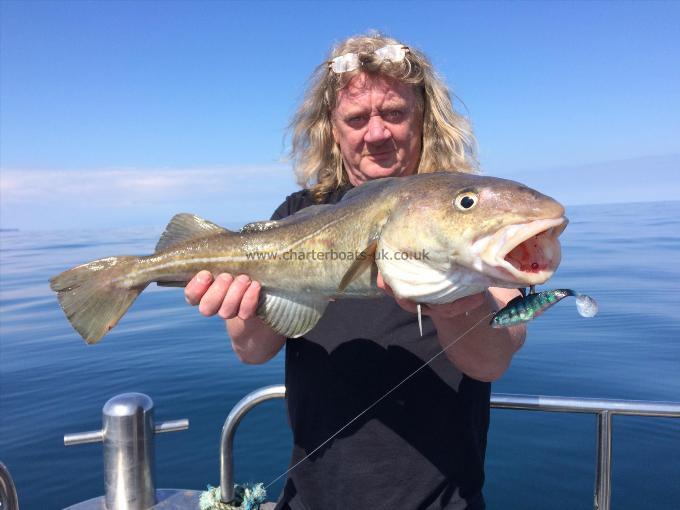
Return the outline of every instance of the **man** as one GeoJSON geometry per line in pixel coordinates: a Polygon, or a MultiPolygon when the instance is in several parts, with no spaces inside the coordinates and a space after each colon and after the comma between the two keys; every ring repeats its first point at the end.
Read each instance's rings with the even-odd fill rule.
{"type": "MultiPolygon", "coordinates": [[[[286,344],[286,380],[288,407],[294,442],[291,466],[305,459],[291,471],[277,509],[432,508],[483,508],[483,469],[489,413],[490,383],[502,375],[525,338],[525,327],[497,330],[481,324],[445,351],[447,359],[439,358],[366,413],[362,412],[483,318],[519,294],[516,290],[494,289],[447,304],[426,306],[423,338],[418,335],[414,303],[389,297],[369,301],[345,299],[331,303],[318,325],[302,338],[287,340],[273,331],[255,315],[261,286],[244,275],[214,275],[202,270],[186,287],[186,300],[207,316],[216,314],[225,319],[235,353],[246,363],[265,363],[286,344]],[[330,442],[324,442],[342,428],[342,432],[330,442]]],[[[334,49],[328,62],[317,69],[308,92],[293,121],[292,153],[301,184],[311,186],[288,197],[272,218],[277,220],[315,203],[336,203],[348,189],[378,178],[444,170],[471,171],[474,141],[466,121],[454,112],[448,92],[422,54],[390,38],[371,34],[347,39],[334,49]]],[[[392,294],[379,276],[378,285],[392,294]]]]}

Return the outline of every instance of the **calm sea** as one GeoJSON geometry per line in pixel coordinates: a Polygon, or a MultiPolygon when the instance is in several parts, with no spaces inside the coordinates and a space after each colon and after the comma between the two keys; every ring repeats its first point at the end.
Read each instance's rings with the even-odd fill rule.
{"type": "MultiPolygon", "coordinates": [[[[222,424],[231,407],[245,394],[264,385],[283,383],[283,361],[281,355],[264,366],[244,366],[235,359],[219,319],[205,319],[185,304],[180,290],[149,287],[111,334],[95,346],[86,346],[68,324],[47,284],[48,277],[79,263],[110,255],[150,253],[162,229],[1,233],[0,356],[0,459],[12,471],[23,509],[61,508],[103,493],[101,444],[63,447],[63,434],[101,428],[101,406],[115,394],[131,391],[148,393],[156,404],[156,420],[189,418],[190,430],[156,437],[157,487],[200,489],[219,482],[218,446],[222,424]]],[[[529,338],[504,377],[494,385],[493,392],[653,400],[680,401],[680,202],[571,207],[568,211],[571,222],[563,237],[563,263],[550,288],[568,287],[594,296],[600,304],[600,314],[592,320],[577,315],[572,298],[564,301],[531,324],[529,338]]],[[[487,457],[486,494],[490,509],[592,509],[596,419],[592,416],[494,410],[487,457]]],[[[680,420],[652,418],[616,417],[613,444],[613,509],[680,509],[680,420]]],[[[236,438],[236,480],[269,482],[286,470],[291,442],[282,400],[263,405],[243,421],[236,438]]],[[[276,498],[280,482],[269,493],[276,498]]]]}

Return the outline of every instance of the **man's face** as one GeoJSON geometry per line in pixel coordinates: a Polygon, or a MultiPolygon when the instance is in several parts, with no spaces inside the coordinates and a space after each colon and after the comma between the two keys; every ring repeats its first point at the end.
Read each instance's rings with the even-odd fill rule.
{"type": "Polygon", "coordinates": [[[350,183],[355,186],[372,179],[390,176],[404,176],[416,173],[421,152],[422,124],[422,115],[417,107],[416,94],[411,86],[387,77],[371,77],[360,73],[350,81],[347,86],[339,91],[338,101],[332,115],[332,131],[335,140],[339,145],[350,183]]]}

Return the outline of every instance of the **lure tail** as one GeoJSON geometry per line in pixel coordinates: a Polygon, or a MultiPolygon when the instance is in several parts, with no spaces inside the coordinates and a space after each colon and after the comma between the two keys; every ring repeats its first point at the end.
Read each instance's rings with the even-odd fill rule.
{"type": "Polygon", "coordinates": [[[73,268],[58,275],[50,280],[50,288],[56,292],[61,306],[72,325],[89,345],[95,343],[110,330],[114,327],[140,293],[144,290],[148,282],[137,286],[129,286],[123,279],[139,261],[139,257],[126,256],[101,259],[73,268]]]}

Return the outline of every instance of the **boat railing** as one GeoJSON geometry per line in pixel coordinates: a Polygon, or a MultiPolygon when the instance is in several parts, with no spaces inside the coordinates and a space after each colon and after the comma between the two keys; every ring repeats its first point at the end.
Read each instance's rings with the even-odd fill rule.
{"type": "MultiPolygon", "coordinates": [[[[155,423],[153,402],[147,395],[131,393],[116,396],[109,400],[103,408],[103,426],[101,430],[65,435],[65,445],[104,442],[105,495],[73,505],[69,510],[91,510],[105,508],[112,510],[146,510],[158,508],[189,509],[198,507],[201,491],[181,489],[155,489],[153,437],[158,433],[184,430],[189,427],[187,419],[155,423]]],[[[613,415],[620,415],[680,418],[680,402],[641,401],[503,394],[493,394],[491,398],[491,407],[497,409],[595,414],[597,418],[596,457],[594,504],[595,510],[609,510],[611,501],[611,471],[613,415]]],[[[222,502],[228,503],[234,499],[233,442],[237,427],[245,415],[257,405],[268,400],[285,397],[285,385],[262,387],[248,394],[233,407],[223,426],[220,444],[220,485],[222,502]]],[[[0,510],[18,510],[17,494],[13,480],[6,467],[0,461],[0,510]]]]}
{"type": "MultiPolygon", "coordinates": [[[[491,399],[491,407],[497,409],[510,409],[514,410],[595,414],[597,416],[596,459],[594,498],[594,510],[609,510],[611,501],[611,472],[613,415],[624,415],[680,418],[680,402],[669,402],[622,400],[510,394],[492,394],[491,399]]],[[[285,397],[285,385],[275,385],[258,389],[248,394],[233,407],[224,424],[222,431],[220,449],[220,484],[223,503],[233,500],[234,485],[233,468],[233,438],[239,423],[248,412],[263,401],[285,397]]]]}
{"type": "Polygon", "coordinates": [[[12,477],[9,471],[4,464],[0,461],[0,510],[18,510],[18,499],[15,485],[12,477]]]}

